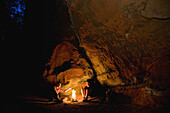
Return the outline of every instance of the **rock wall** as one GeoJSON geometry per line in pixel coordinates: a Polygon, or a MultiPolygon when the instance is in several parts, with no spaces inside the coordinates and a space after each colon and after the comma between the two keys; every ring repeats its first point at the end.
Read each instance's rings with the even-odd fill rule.
{"type": "MultiPolygon", "coordinates": [[[[143,91],[147,92],[146,88],[149,87],[152,91],[157,90],[157,92],[164,90],[168,92],[170,79],[169,78],[169,58],[170,20],[170,11],[168,5],[170,2],[167,0],[99,0],[66,0],[67,5],[75,35],[66,38],[69,39],[64,41],[61,44],[57,45],[42,76],[52,83],[58,81],[66,82],[72,80],[77,80],[77,84],[95,76],[101,85],[110,87],[115,86],[125,86],[135,84],[140,84],[144,85],[143,91]]],[[[153,103],[149,96],[149,102],[143,102],[139,101],[135,103],[141,104],[148,103],[146,104],[153,103]]],[[[138,91],[142,91],[140,87],[138,91]]],[[[135,90],[135,94],[139,92],[135,90]]],[[[128,92],[133,92],[133,89],[128,92]]],[[[139,95],[134,98],[140,97],[139,95]]],[[[131,93],[127,94],[131,96],[131,93]]],[[[150,92],[149,95],[153,95],[150,92]]]]}
{"type": "MultiPolygon", "coordinates": [[[[166,1],[162,1],[160,5],[160,1],[136,0],[128,1],[130,0],[106,0],[108,1],[100,0],[87,0],[89,1],[75,0],[73,1],[67,0],[68,5],[71,16],[72,22],[75,28],[75,31],[80,42],[80,46],[83,47],[86,51],[93,64],[93,66],[98,75],[102,76],[106,76],[106,74],[111,77],[115,78],[119,76],[125,82],[130,82],[128,83],[137,82],[142,83],[146,79],[150,79],[154,76],[158,76],[158,79],[162,74],[167,77],[167,65],[160,65],[168,61],[169,48],[169,19],[161,20],[161,18],[166,18],[170,17],[168,7],[164,12],[165,6],[170,2],[166,1]],[[164,70],[165,73],[155,72],[158,71],[164,70]]],[[[164,84],[164,80],[160,81],[164,84]]]]}

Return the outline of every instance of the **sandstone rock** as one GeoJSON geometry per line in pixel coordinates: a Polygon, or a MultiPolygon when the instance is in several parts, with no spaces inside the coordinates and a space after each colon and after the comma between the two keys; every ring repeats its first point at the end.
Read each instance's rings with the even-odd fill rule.
{"type": "MultiPolygon", "coordinates": [[[[68,7],[70,12],[72,22],[75,29],[75,32],[80,42],[80,46],[86,50],[86,53],[92,63],[93,68],[97,75],[97,78],[101,84],[106,84],[110,86],[121,84],[131,84],[135,83],[151,85],[151,86],[164,88],[168,86],[169,77],[167,76],[168,70],[169,39],[170,29],[169,27],[170,23],[169,19],[162,21],[161,18],[169,18],[169,11],[166,7],[169,2],[165,0],[166,1],[152,1],[144,0],[109,0],[105,1],[91,0],[86,1],[82,0],[78,0],[72,1],[67,0],[68,7]],[[162,60],[160,59],[164,59],[167,63],[162,60]],[[157,78],[159,78],[159,82],[158,83],[157,78]]],[[[152,103],[148,96],[146,96],[146,102],[142,103],[152,103]],[[147,97],[149,100],[147,102],[147,97]]],[[[142,99],[137,100],[138,96],[135,95],[136,101],[142,101],[142,99]]],[[[138,92],[133,90],[129,92],[138,92]]],[[[143,92],[141,95],[145,95],[143,92]]]]}
{"type": "MultiPolygon", "coordinates": [[[[91,78],[96,78],[101,85],[110,87],[117,86],[115,87],[137,84],[147,85],[149,87],[169,90],[168,86],[170,79],[168,75],[169,73],[169,55],[170,23],[168,9],[164,9],[161,4],[170,3],[167,1],[140,0],[76,0],[66,0],[71,19],[75,32],[76,37],[72,36],[58,45],[56,47],[48,64],[49,68],[44,71],[43,77],[55,82],[63,79],[70,82],[65,87],[74,86],[72,87],[80,89],[79,83],[84,82],[91,78]]],[[[121,93],[132,97],[134,102],[142,105],[155,103],[151,95],[146,93],[142,88],[134,89],[131,86],[128,90],[116,89],[117,93],[121,93]]]]}
{"type": "Polygon", "coordinates": [[[65,71],[58,74],[57,76],[57,80],[62,81],[60,82],[64,83],[72,79],[76,79],[75,78],[80,76],[83,75],[84,71],[80,68],[71,68],[73,69],[69,69],[65,71]]]}
{"type": "MultiPolygon", "coordinates": [[[[136,76],[138,82],[142,82],[146,75],[151,76],[153,75],[149,73],[152,68],[160,58],[166,57],[168,53],[168,41],[165,37],[169,37],[169,26],[169,21],[162,21],[156,20],[150,21],[140,16],[150,2],[146,0],[142,0],[136,1],[135,0],[129,1],[111,0],[103,1],[91,0],[87,1],[77,0],[71,2],[67,1],[72,21],[76,31],[75,31],[80,41],[80,46],[86,50],[88,56],[92,62],[97,75],[100,75],[104,73],[110,73],[110,70],[112,70],[113,75],[118,76],[125,82],[129,81],[136,76]],[[114,4],[111,8],[110,4],[114,4]],[[151,64],[152,66],[148,68],[151,64]],[[152,33],[157,32],[154,34],[152,33]],[[150,61],[147,63],[145,62],[150,61]]],[[[154,2],[159,6],[161,5],[158,1],[154,2]]],[[[158,65],[162,64],[160,61],[158,65]]]]}
{"type": "Polygon", "coordinates": [[[56,46],[50,59],[49,58],[49,63],[46,64],[47,66],[43,74],[43,77],[49,79],[46,81],[49,81],[53,83],[56,83],[58,81],[66,82],[66,81],[71,79],[72,78],[76,78],[74,77],[81,76],[85,71],[86,73],[87,68],[91,68],[90,67],[86,60],[82,58],[80,58],[80,55],[77,48],[73,45],[67,41],[65,41],[60,44],[56,46]]]}
{"type": "Polygon", "coordinates": [[[146,8],[143,12],[143,15],[149,18],[154,18],[152,17],[163,19],[170,18],[170,9],[169,4],[170,6],[170,1],[168,0],[149,0],[146,6],[146,8]]]}

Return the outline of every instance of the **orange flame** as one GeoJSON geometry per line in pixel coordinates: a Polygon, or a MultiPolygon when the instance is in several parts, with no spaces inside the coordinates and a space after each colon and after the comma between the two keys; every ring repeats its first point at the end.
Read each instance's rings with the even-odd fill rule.
{"type": "Polygon", "coordinates": [[[76,101],[76,92],[73,88],[72,93],[72,100],[75,101],[76,101]]]}

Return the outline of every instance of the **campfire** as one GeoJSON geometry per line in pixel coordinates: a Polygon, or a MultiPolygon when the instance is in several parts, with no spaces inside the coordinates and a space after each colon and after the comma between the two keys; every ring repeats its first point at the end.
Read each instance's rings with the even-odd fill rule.
{"type": "Polygon", "coordinates": [[[72,89],[72,94],[70,95],[70,99],[67,97],[64,98],[63,101],[65,103],[80,102],[82,102],[83,101],[81,96],[80,98],[80,95],[77,96],[76,94],[76,90],[74,89],[72,89]]]}
{"type": "Polygon", "coordinates": [[[72,102],[77,102],[76,96],[76,92],[73,88],[72,93],[72,102]]]}

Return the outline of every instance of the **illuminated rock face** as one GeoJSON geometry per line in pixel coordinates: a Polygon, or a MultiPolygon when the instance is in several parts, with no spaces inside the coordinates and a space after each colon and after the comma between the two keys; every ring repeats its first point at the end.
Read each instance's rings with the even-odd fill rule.
{"type": "Polygon", "coordinates": [[[67,41],[65,41],[60,44],[58,44],[54,50],[52,55],[49,61],[50,62],[46,64],[47,66],[46,70],[44,71],[43,76],[48,81],[51,83],[57,83],[55,82],[59,81],[64,83],[67,82],[71,79],[73,79],[79,76],[86,75],[87,72],[92,70],[89,69],[90,67],[86,60],[84,58],[80,58],[81,56],[81,54],[79,53],[77,48],[67,41]]]}
{"type": "Polygon", "coordinates": [[[161,2],[161,4],[159,0],[136,0],[71,0],[66,0],[68,7],[72,24],[73,24],[75,35],[77,39],[78,47],[70,43],[71,38],[68,40],[60,44],[56,47],[50,60],[49,64],[50,70],[46,69],[43,76],[47,78],[47,80],[55,82],[59,80],[62,81],[61,78],[66,77],[68,81],[77,77],[82,77],[89,76],[84,79],[79,80],[79,82],[95,76],[99,82],[103,85],[111,86],[124,85],[141,84],[145,86],[139,88],[139,90],[133,89],[133,85],[128,91],[126,87],[125,89],[126,91],[115,89],[118,93],[122,92],[133,97],[135,94],[136,103],[141,104],[148,104],[153,102],[150,96],[150,93],[146,93],[143,100],[137,99],[141,96],[138,91],[143,93],[147,92],[146,87],[151,87],[154,89],[168,89],[168,84],[170,80],[168,76],[169,72],[169,48],[170,28],[169,11],[163,5],[167,6],[168,0],[161,2]],[[68,63],[64,70],[60,70],[59,67],[63,66],[64,62],[68,63]],[[67,72],[75,74],[67,76],[67,72]],[[82,48],[85,50],[80,52],[80,48],[82,48]],[[84,53],[87,57],[81,57],[84,53]]]}
{"type": "Polygon", "coordinates": [[[157,1],[139,0],[138,1],[134,0],[106,0],[108,1],[100,0],[90,0],[86,1],[80,0],[75,0],[71,2],[67,0],[67,2],[71,16],[72,22],[75,28],[75,32],[80,41],[80,46],[86,50],[87,54],[92,62],[94,68],[97,74],[101,76],[101,83],[102,81],[102,76],[114,79],[118,77],[125,83],[132,83],[136,82],[139,83],[148,82],[151,80],[153,84],[158,85],[165,88],[167,82],[168,72],[168,65],[169,43],[169,29],[170,21],[165,19],[166,18],[170,17],[169,10],[165,9],[163,5],[167,5],[168,1],[161,2],[157,1]],[[154,83],[159,79],[159,83],[154,83]],[[155,9],[158,7],[160,9],[155,9]]]}

